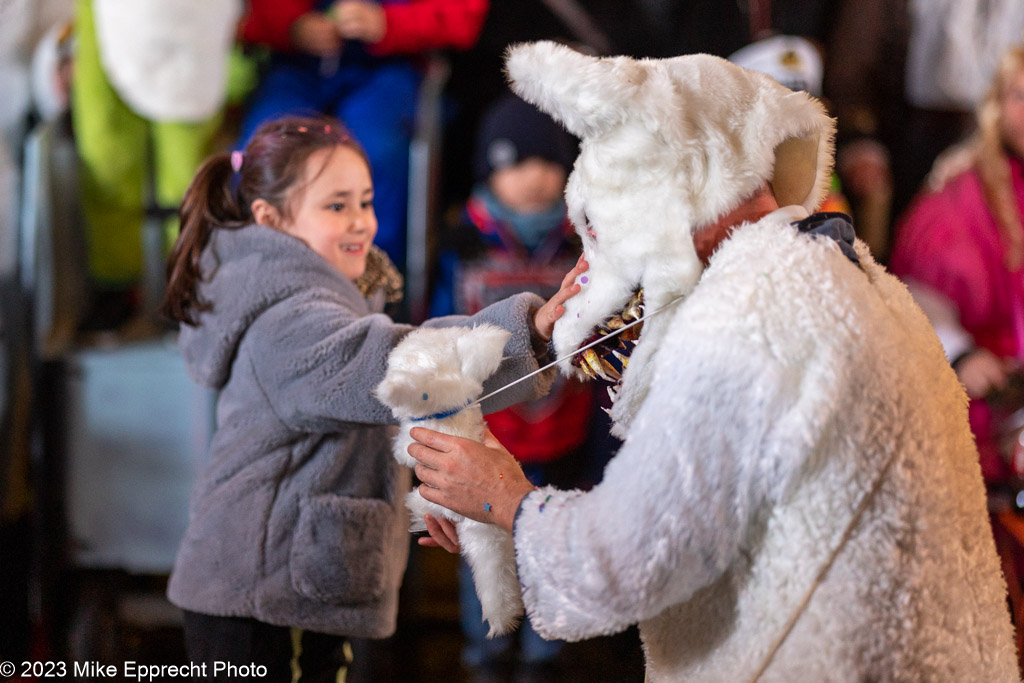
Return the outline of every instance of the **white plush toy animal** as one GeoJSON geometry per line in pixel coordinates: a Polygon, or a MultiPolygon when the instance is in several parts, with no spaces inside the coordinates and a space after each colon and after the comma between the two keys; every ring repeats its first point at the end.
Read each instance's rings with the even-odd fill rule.
{"type": "MultiPolygon", "coordinates": [[[[417,463],[406,451],[412,440],[408,433],[412,427],[418,426],[479,441],[483,438],[483,417],[479,405],[469,406],[481,393],[483,382],[498,368],[510,332],[491,325],[481,325],[473,328],[424,328],[412,332],[392,350],[385,379],[376,389],[376,395],[400,420],[400,431],[394,442],[394,456],[400,464],[412,467],[417,463]]],[[[413,520],[412,530],[422,530],[424,512],[456,522],[463,555],[471,568],[483,615],[489,626],[489,636],[500,635],[514,629],[523,613],[523,605],[517,576],[511,535],[499,527],[471,520],[426,500],[415,489],[405,498],[413,520]]]]}

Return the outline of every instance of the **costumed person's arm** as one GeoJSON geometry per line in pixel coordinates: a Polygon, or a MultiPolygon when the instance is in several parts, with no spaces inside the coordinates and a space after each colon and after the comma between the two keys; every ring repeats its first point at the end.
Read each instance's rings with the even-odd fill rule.
{"type": "MultiPolygon", "coordinates": [[[[426,484],[419,489],[425,497],[478,520],[509,524],[513,514],[518,573],[532,626],[545,637],[576,640],[618,632],[683,601],[720,577],[744,549],[749,527],[764,498],[782,489],[787,454],[774,451],[772,433],[784,411],[787,382],[777,363],[757,347],[732,340],[725,346],[720,339],[688,343],[685,355],[659,353],[659,379],[632,424],[626,442],[607,467],[602,483],[589,492],[523,488],[519,475],[506,475],[515,463],[499,451],[461,439],[456,459],[443,450],[457,443],[453,436],[441,439],[442,451],[419,444],[410,445],[410,455],[423,459],[415,471],[426,484]],[[508,511],[505,479],[522,498],[517,510],[508,511]]],[[[434,432],[427,441],[438,443],[434,432]]]]}
{"type": "Polygon", "coordinates": [[[406,3],[385,3],[381,5],[363,0],[342,0],[333,6],[332,11],[342,35],[347,38],[366,42],[371,52],[376,55],[415,54],[428,50],[444,48],[469,49],[478,38],[489,8],[489,0],[412,0],[406,3]]]}

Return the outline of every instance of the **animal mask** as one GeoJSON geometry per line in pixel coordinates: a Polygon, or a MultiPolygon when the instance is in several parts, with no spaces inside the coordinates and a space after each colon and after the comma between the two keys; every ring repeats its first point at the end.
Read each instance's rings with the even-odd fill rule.
{"type": "MultiPolygon", "coordinates": [[[[693,233],[734,209],[769,181],[780,205],[799,204],[813,211],[821,202],[830,182],[834,125],[819,102],[803,92],[792,92],[766,76],[709,55],[692,55],[660,60],[635,60],[627,57],[593,58],[551,41],[511,47],[506,63],[511,85],[519,95],[553,116],[581,140],[580,151],[565,191],[570,217],[581,239],[590,270],[579,280],[583,291],[566,303],[566,312],[555,326],[553,340],[559,357],[573,351],[589,338],[595,328],[622,309],[637,289],[642,288],[648,312],[693,289],[703,269],[694,247],[693,233]]],[[[566,362],[562,371],[576,374],[566,362]]]]}

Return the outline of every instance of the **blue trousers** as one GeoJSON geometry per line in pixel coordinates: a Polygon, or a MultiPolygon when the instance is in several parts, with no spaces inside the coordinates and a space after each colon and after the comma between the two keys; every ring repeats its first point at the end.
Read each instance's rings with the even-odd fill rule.
{"type": "Polygon", "coordinates": [[[375,241],[404,273],[409,170],[409,147],[414,129],[416,104],[421,75],[414,65],[404,60],[367,58],[332,68],[321,60],[306,56],[275,56],[250,102],[242,126],[241,137],[245,144],[262,123],[287,115],[329,114],[339,118],[364,148],[371,162],[375,194],[375,209],[378,221],[378,233],[375,241]]]}
{"type": "MultiPolygon", "coordinates": [[[[502,664],[507,665],[517,661],[524,664],[540,664],[551,663],[564,646],[564,640],[546,640],[537,633],[525,616],[516,631],[490,639],[486,637],[488,626],[483,620],[482,606],[476,593],[470,566],[460,557],[458,573],[459,579],[460,623],[464,638],[462,657],[464,665],[472,668],[502,664]]],[[[537,487],[551,482],[550,466],[525,464],[521,467],[529,481],[537,487]]]]}
{"type": "Polygon", "coordinates": [[[490,639],[486,637],[488,626],[483,620],[481,604],[476,593],[471,570],[468,564],[460,557],[459,568],[460,623],[464,638],[462,660],[465,665],[472,668],[500,664],[508,665],[516,661],[526,664],[537,664],[550,663],[558,654],[564,645],[563,641],[543,639],[532,627],[528,618],[524,618],[516,631],[490,639]]]}

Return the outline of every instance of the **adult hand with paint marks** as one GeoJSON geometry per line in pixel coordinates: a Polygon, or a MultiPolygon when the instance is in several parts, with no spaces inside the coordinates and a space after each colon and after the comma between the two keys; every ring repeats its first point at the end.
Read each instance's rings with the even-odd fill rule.
{"type": "MultiPolygon", "coordinates": [[[[418,491],[427,500],[436,503],[477,521],[495,524],[511,532],[516,511],[523,497],[536,488],[527,479],[513,455],[485,428],[483,443],[418,427],[409,432],[415,440],[408,448],[409,454],[420,462],[415,467],[415,473],[422,483],[418,491]]],[[[458,541],[453,529],[445,531],[439,520],[435,520],[431,531],[431,521],[427,521],[434,543],[425,538],[419,540],[422,545],[439,545],[456,553],[458,541]],[[445,537],[456,545],[454,550],[444,543],[445,537]],[[445,536],[440,538],[433,531],[442,531],[445,536]]]]}
{"type": "MultiPolygon", "coordinates": [[[[516,460],[487,429],[482,443],[422,428],[415,428],[409,433],[417,441],[409,446],[409,453],[420,461],[415,470],[421,482],[420,493],[426,499],[457,511],[471,519],[496,524],[511,531],[515,511],[523,496],[534,488],[526,478],[516,460]]],[[[554,324],[565,312],[564,302],[581,291],[579,281],[586,282],[584,274],[590,266],[582,253],[575,266],[565,275],[558,291],[533,315],[534,336],[545,344],[550,340],[554,324]]],[[[459,553],[459,541],[453,524],[426,514],[425,521],[431,536],[418,539],[421,545],[443,547],[450,552],[459,553]]]]}

